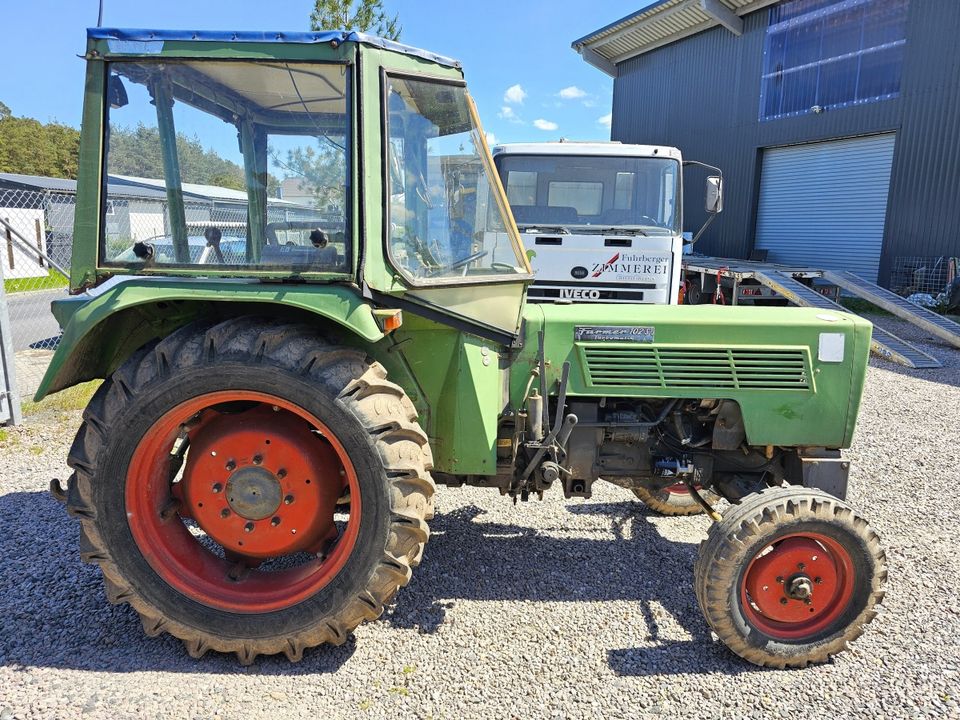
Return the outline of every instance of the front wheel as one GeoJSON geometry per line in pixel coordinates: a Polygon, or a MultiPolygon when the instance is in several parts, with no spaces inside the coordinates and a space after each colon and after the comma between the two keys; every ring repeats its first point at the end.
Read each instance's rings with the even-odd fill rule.
{"type": "Polygon", "coordinates": [[[779,668],[801,667],[826,661],[860,635],[882,599],[887,574],[885,554],[869,524],[842,501],[819,490],[789,487],[768,489],[748,496],[730,509],[721,522],[713,525],[700,548],[695,567],[695,591],[708,625],[732,651],[754,664],[779,668]]]}
{"type": "Polygon", "coordinates": [[[387,381],[384,369],[355,350],[327,344],[307,328],[245,317],[210,326],[188,326],[131,358],[100,387],[87,409],[68,461],[75,471],[68,489],[68,509],[81,520],[82,558],[100,565],[110,601],[130,603],[139,613],[149,636],[167,632],[183,640],[195,658],[210,650],[234,653],[246,665],[260,654],[284,653],[292,660],[301,659],[304,649],[327,642],[341,643],[362,620],[377,618],[396,591],[408,582],[429,535],[425,519],[433,492],[430,451],[413,405],[399,387],[387,381]]]}

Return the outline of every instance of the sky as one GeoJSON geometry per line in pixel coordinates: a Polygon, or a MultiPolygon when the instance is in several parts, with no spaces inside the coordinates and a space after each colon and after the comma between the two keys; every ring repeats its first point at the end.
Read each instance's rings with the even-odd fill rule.
{"type": "MultiPolygon", "coordinates": [[[[481,3],[458,0],[384,0],[388,13],[399,15],[403,42],[459,59],[489,137],[496,142],[608,139],[613,79],[584,62],[571,47],[571,42],[648,4],[648,0],[603,0],[595,5],[572,0],[487,0],[481,3]]],[[[83,61],[76,57],[84,51],[86,27],[96,25],[98,0],[10,0],[4,11],[6,31],[0,50],[0,98],[15,114],[79,127],[83,84],[83,61]]],[[[313,0],[165,0],[156,3],[139,0],[104,0],[104,27],[207,30],[308,30],[313,0]]]]}

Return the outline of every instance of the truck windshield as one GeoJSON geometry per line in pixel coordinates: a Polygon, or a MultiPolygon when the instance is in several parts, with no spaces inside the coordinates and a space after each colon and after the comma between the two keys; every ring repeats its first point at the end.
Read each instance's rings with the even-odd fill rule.
{"type": "Polygon", "coordinates": [[[105,142],[106,193],[102,224],[100,265],[177,272],[184,269],[263,271],[274,273],[348,272],[351,267],[349,65],[274,61],[164,60],[145,59],[109,63],[107,86],[108,120],[105,142]]]}
{"type": "Polygon", "coordinates": [[[481,132],[465,88],[461,84],[387,76],[388,137],[385,152],[388,169],[388,246],[393,263],[412,284],[444,284],[516,278],[529,272],[515,231],[506,220],[505,202],[497,184],[481,132]]]}
{"type": "Polygon", "coordinates": [[[561,156],[502,154],[497,157],[498,167],[517,225],[521,230],[532,227],[601,232],[610,228],[623,229],[635,228],[647,234],[674,234],[679,232],[679,163],[673,159],[642,157],[591,156],[561,156]]]}

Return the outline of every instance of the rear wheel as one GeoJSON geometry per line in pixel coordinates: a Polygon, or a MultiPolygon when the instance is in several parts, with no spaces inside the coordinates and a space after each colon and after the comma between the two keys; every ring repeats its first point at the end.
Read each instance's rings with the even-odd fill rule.
{"type": "Polygon", "coordinates": [[[799,667],[823,662],[846,648],[876,614],[876,607],[883,597],[887,572],[885,555],[877,537],[866,522],[841,500],[816,489],[773,488],[748,496],[730,509],[722,521],[710,527],[708,537],[701,545],[695,568],[695,591],[708,625],[732,651],[756,665],[776,667],[799,667]]]}
{"type": "Polygon", "coordinates": [[[387,381],[384,369],[353,349],[329,345],[308,328],[246,318],[204,327],[190,325],[131,358],[102,385],[88,407],[68,460],[75,471],[68,490],[68,509],[81,520],[82,558],[100,565],[111,602],[129,602],[140,614],[147,634],[167,632],[183,640],[194,658],[211,649],[235,654],[245,664],[260,654],[282,653],[298,661],[305,648],[328,642],[341,643],[362,620],[378,618],[385,604],[408,580],[429,535],[425,521],[434,487],[429,474],[431,456],[414,407],[399,387],[387,381]]]}
{"type": "MultiPolygon", "coordinates": [[[[633,488],[633,493],[652,510],[662,515],[669,516],[683,516],[692,515],[704,512],[703,508],[690,494],[685,483],[678,483],[655,491],[641,487],[633,488]]],[[[712,492],[698,489],[699,493],[709,504],[713,505],[719,500],[719,496],[712,492]]]]}

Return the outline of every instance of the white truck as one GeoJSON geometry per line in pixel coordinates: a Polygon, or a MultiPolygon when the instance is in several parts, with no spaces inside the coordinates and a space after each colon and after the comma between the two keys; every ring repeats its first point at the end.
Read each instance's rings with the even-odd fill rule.
{"type": "MultiPolygon", "coordinates": [[[[680,151],[671,147],[599,142],[564,142],[505,144],[494,147],[493,156],[536,277],[527,295],[532,300],[555,301],[678,304],[681,283],[682,227],[682,159],[680,151]]],[[[719,173],[707,179],[707,209],[714,214],[722,209],[722,185],[719,173]]]]}

